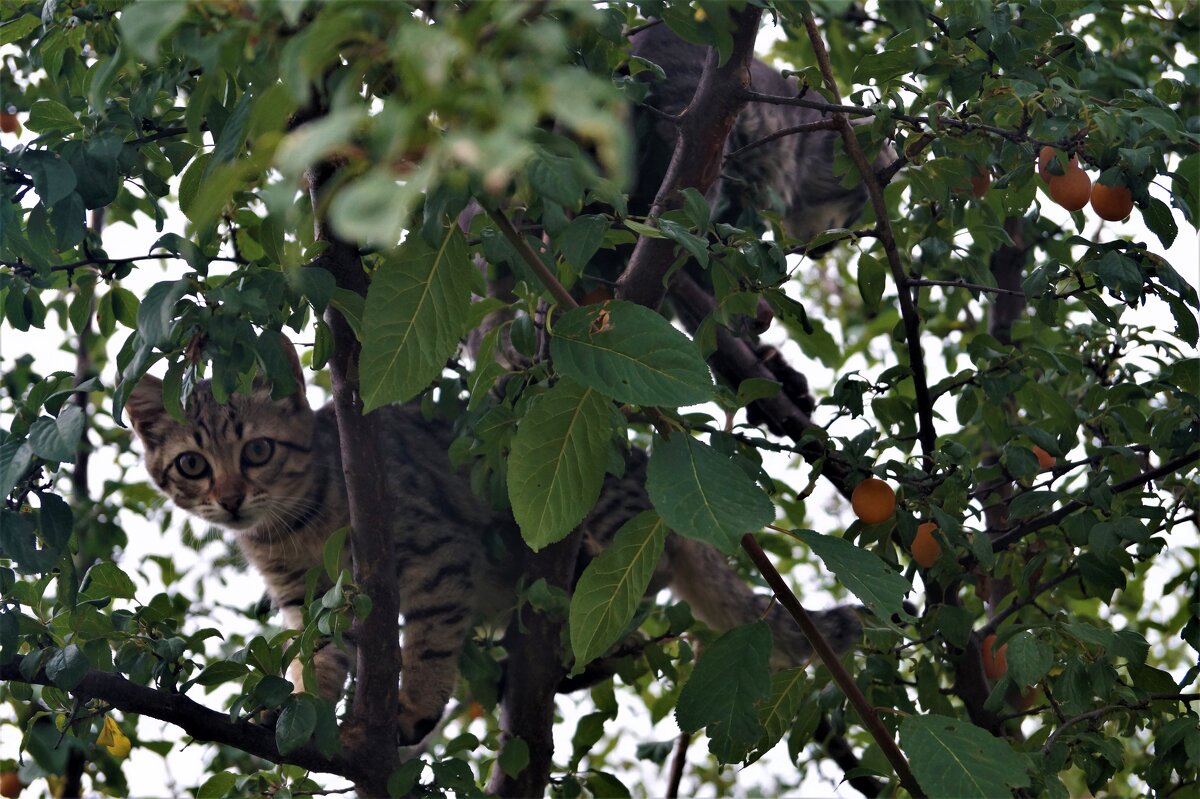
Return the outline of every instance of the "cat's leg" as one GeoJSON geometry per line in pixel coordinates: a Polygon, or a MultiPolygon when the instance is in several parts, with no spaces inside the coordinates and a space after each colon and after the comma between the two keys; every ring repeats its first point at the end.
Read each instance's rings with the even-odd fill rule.
{"type": "Polygon", "coordinates": [[[452,557],[444,550],[429,560],[401,560],[401,608],[404,619],[398,741],[402,745],[415,744],[431,732],[440,719],[457,683],[459,657],[465,640],[474,622],[474,565],[469,559],[452,557]]]}

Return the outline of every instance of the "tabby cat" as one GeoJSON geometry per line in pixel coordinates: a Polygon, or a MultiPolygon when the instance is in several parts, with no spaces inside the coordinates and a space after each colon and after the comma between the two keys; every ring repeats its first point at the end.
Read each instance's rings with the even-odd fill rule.
{"type": "MultiPolygon", "coordinates": [[[[325,540],[350,522],[333,405],[312,410],[302,391],[275,400],[267,383],[257,380],[251,394],[234,394],[225,405],[216,401],[206,380],[196,387],[181,424],[164,410],[161,380],[147,375],[136,386],[124,407],[145,450],[144,461],[152,480],[177,506],[206,521],[230,530],[244,555],[264,579],[268,593],[289,627],[300,628],[307,573],[322,563],[325,540]]],[[[397,574],[404,625],[399,717],[401,743],[417,743],[435,726],[457,682],[458,658],[466,636],[486,610],[509,607],[526,552],[510,515],[493,511],[473,494],[464,475],[451,466],[446,452],[452,438],[448,426],[424,419],[416,406],[388,406],[375,411],[385,432],[385,468],[395,495],[397,574]],[[494,533],[505,543],[508,554],[494,559],[484,542],[494,533]]],[[[717,630],[766,617],[773,627],[776,666],[805,662],[812,648],[784,611],[751,592],[716,550],[708,545],[672,535],[652,586],[669,584],[676,596],[687,601],[696,616],[717,630]]],[[[651,506],[643,488],[646,456],[634,449],[623,477],[608,476],[596,507],[582,524],[590,553],[605,545],[624,522],[651,506]]],[[[353,654],[327,644],[313,657],[318,686],[307,686],[333,702],[339,698],[353,654]]],[[[848,651],[861,637],[861,624],[854,610],[842,606],[815,616],[836,650],[848,651]]],[[[298,385],[304,385],[298,359],[288,346],[298,385]]],[[[290,673],[299,688],[301,670],[294,663],[290,673]]]]}

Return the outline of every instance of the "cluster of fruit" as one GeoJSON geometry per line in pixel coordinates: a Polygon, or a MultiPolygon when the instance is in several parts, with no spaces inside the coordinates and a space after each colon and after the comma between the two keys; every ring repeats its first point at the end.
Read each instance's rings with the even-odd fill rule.
{"type": "Polygon", "coordinates": [[[1047,145],[1041,149],[1038,161],[1038,173],[1047,185],[1047,191],[1053,201],[1069,211],[1078,211],[1090,202],[1093,210],[1098,217],[1110,221],[1121,221],[1130,215],[1134,205],[1130,189],[1124,186],[1109,186],[1099,182],[1093,184],[1088,175],[1079,164],[1077,157],[1071,156],[1065,167],[1058,151],[1047,145]]]}

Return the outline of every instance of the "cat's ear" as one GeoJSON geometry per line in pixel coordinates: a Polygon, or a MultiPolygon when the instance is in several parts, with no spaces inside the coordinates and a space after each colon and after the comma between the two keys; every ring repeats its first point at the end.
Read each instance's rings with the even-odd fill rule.
{"type": "Polygon", "coordinates": [[[293,396],[298,406],[308,407],[305,388],[306,384],[301,364],[296,350],[290,339],[285,336],[280,336],[279,341],[281,347],[291,366],[293,375],[296,385],[296,391],[293,396]]]}
{"type": "Polygon", "coordinates": [[[149,431],[166,416],[163,398],[163,384],[161,380],[151,375],[144,375],[131,392],[125,403],[124,408],[138,436],[145,440],[149,431]]]}

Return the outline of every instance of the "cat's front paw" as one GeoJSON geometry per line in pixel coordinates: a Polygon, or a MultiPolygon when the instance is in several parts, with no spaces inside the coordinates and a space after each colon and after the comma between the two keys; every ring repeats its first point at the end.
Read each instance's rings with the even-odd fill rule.
{"type": "Polygon", "coordinates": [[[397,725],[397,743],[401,746],[415,745],[421,741],[433,731],[440,719],[440,715],[429,717],[422,717],[401,704],[399,714],[399,719],[397,725]]]}

